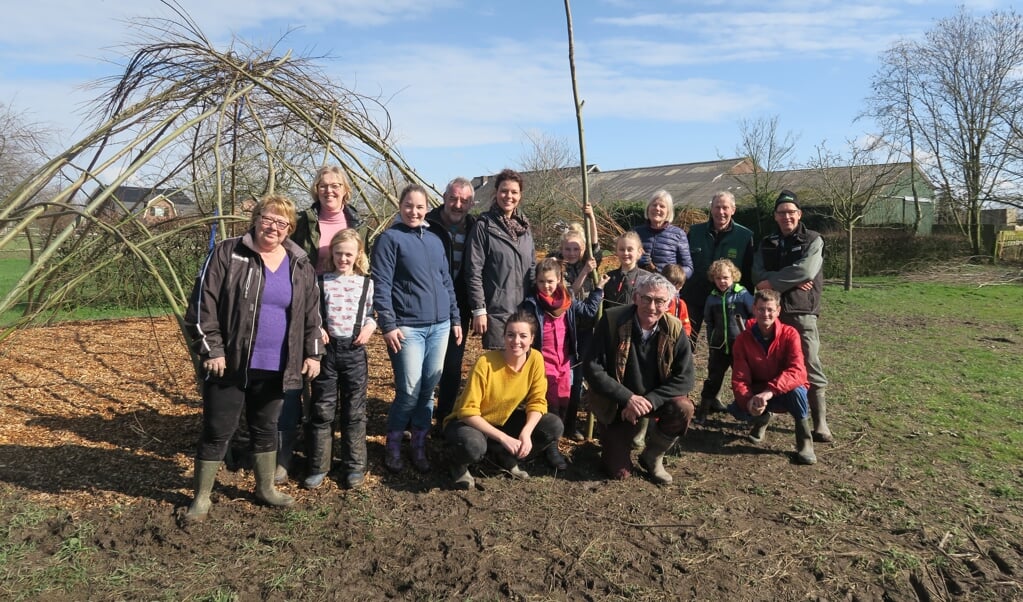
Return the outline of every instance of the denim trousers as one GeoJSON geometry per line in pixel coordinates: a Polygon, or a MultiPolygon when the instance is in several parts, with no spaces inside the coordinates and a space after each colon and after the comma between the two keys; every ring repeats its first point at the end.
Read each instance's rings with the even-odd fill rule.
{"type": "Polygon", "coordinates": [[[409,427],[415,430],[428,430],[431,426],[433,410],[434,391],[441,377],[450,330],[450,322],[444,321],[427,326],[419,327],[403,326],[399,328],[404,336],[399,352],[389,352],[395,381],[395,398],[389,409],[387,423],[387,432],[402,431],[409,427]]]}
{"type": "Polygon", "coordinates": [[[809,409],[807,392],[806,388],[799,386],[789,392],[780,395],[776,395],[768,402],[767,411],[774,413],[787,413],[793,416],[797,421],[805,419],[809,416],[809,409]]]}
{"type": "MultiPolygon", "coordinates": [[[[769,401],[765,411],[776,414],[790,414],[798,421],[807,418],[809,414],[808,392],[806,387],[799,386],[784,394],[776,395],[769,401]]],[[[733,402],[729,407],[729,411],[736,419],[749,421],[755,417],[740,409],[737,403],[733,402]]]]}

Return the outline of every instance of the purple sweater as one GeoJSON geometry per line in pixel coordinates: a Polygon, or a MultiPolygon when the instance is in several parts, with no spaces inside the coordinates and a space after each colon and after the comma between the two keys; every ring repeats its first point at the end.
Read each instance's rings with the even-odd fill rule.
{"type": "Polygon", "coordinates": [[[287,255],[275,273],[264,267],[265,286],[259,314],[257,318],[255,335],[250,368],[278,372],[283,371],[286,355],[286,339],[288,316],[292,295],[289,259],[287,255]]]}

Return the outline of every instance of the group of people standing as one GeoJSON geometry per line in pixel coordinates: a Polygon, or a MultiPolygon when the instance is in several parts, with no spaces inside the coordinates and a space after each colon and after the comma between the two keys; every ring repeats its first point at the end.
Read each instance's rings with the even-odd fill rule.
{"type": "MultiPolygon", "coordinates": [[[[733,222],[734,198],[725,191],[713,196],[710,220],[685,232],[673,224],[673,201],[666,191],[657,192],[647,206],[647,223],[614,241],[620,267],[598,278],[599,246],[587,249],[581,226],[568,229],[557,252],[538,264],[530,224],[520,209],[524,181],[519,173],[506,169],[496,177],[493,203],[487,211],[473,215],[474,191],[469,180],[457,177],[446,186],[441,205],[429,211],[427,190],[413,183],[400,192],[397,221],[375,239],[370,262],[351,206],[352,185],[340,167],[323,167],[311,186],[312,206],[299,214],[288,199],[271,194],[256,205],[248,233],[216,244],[200,271],[185,317],[204,374],[202,430],[195,465],[195,496],[184,518],[192,523],[207,516],[216,472],[244,409],[250,434],[258,501],[277,507],[294,501],[274,486],[286,480],[302,414],[306,414],[307,472],[303,487],[318,488],[331,468],[334,416],[341,424],[340,458],[345,487],[360,487],[366,473],[366,342],[380,329],[393,367],[395,396],[388,411],[384,465],[394,473],[406,469],[402,443],[409,435],[411,465],[422,473],[432,469],[426,443],[432,432],[444,438],[453,485],[467,490],[475,485],[469,467],[487,456],[515,478],[528,478],[520,463],[540,454],[555,471],[568,468],[557,444],[562,435],[582,439],[575,425],[585,378],[588,404],[600,423],[601,461],[611,478],[625,478],[632,472],[631,447],[642,447],[638,462],[656,483],[671,482],[662,458],[695,418],[726,407],[717,398],[727,368],[732,367],[733,413],[753,421],[750,441],[762,442],[771,412],[790,412],[797,420],[797,462],[815,463],[808,416],[813,416],[812,438],[829,441],[816,324],[821,290],[822,238],[801,225],[796,195],[784,190],[774,210],[778,231],[754,250],[751,231],[733,222]],[[694,385],[693,349],[704,324],[710,349],[709,373],[697,405],[688,396],[694,385]],[[469,333],[480,336],[484,350],[461,386],[465,343],[469,333]],[[740,281],[755,282],[755,301],[740,281]],[[312,382],[302,409],[304,381],[312,382]]],[[[587,205],[588,226],[596,239],[592,209],[587,205]]]]}

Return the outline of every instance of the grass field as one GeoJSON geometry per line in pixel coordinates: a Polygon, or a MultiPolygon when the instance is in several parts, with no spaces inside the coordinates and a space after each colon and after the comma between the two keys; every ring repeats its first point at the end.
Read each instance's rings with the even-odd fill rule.
{"type": "Polygon", "coordinates": [[[909,283],[873,278],[848,293],[829,293],[825,327],[828,336],[826,352],[829,377],[849,403],[862,403],[861,412],[867,432],[896,433],[913,442],[912,452],[895,460],[899,464],[926,465],[938,460],[963,466],[988,484],[991,494],[1023,500],[1019,469],[1023,462],[1023,408],[1019,393],[1023,362],[1018,349],[1023,342],[1023,312],[1019,303],[1023,289],[1018,285],[992,286],[909,283]]]}
{"type": "MultiPolygon", "coordinates": [[[[155,316],[166,315],[170,311],[164,307],[137,309],[80,307],[69,311],[62,310],[49,313],[35,323],[51,323],[67,320],[86,320],[144,316],[155,316]]],[[[0,251],[0,299],[6,296],[30,267],[28,246],[15,244],[0,251]]],[[[16,322],[24,314],[24,304],[20,303],[0,314],[0,327],[16,322]]]]}

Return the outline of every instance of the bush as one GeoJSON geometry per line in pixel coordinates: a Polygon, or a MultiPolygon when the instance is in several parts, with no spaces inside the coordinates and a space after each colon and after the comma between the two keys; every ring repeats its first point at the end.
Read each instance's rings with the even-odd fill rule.
{"type": "MultiPolygon", "coordinates": [[[[84,230],[76,240],[64,246],[57,257],[57,261],[69,260],[48,287],[51,291],[61,284],[84,273],[91,272],[93,267],[109,259],[112,254],[118,254],[119,258],[79,283],[62,301],[61,306],[65,309],[88,307],[96,309],[140,309],[168,306],[168,301],[145,265],[124,243],[84,230]],[[72,245],[79,247],[79,252],[71,253],[72,245]],[[80,252],[84,247],[91,247],[86,253],[80,252]]],[[[201,264],[208,252],[208,229],[194,228],[164,241],[159,248],[167,256],[167,263],[160,259],[150,246],[148,252],[161,276],[173,290],[172,270],[177,276],[186,295],[190,292],[201,264]]],[[[149,237],[145,234],[128,226],[120,231],[129,241],[137,243],[149,237]]],[[[154,231],[179,225],[172,221],[153,227],[154,231]]]]}
{"type": "MultiPolygon", "coordinates": [[[[896,228],[858,228],[854,230],[853,251],[853,277],[858,277],[901,273],[914,264],[927,263],[940,263],[956,258],[970,256],[969,242],[960,235],[944,234],[924,236],[914,236],[909,232],[896,228]]],[[[845,274],[846,233],[840,230],[830,230],[821,233],[825,240],[824,267],[824,277],[830,279],[843,279],[845,274]]]]}
{"type": "Polygon", "coordinates": [[[646,202],[619,201],[607,206],[607,212],[608,216],[623,232],[628,231],[645,222],[645,216],[646,202]]]}

